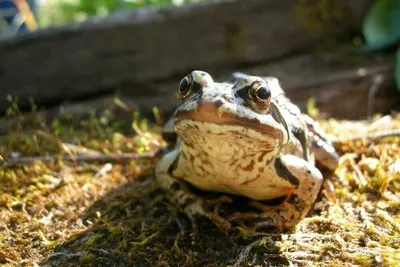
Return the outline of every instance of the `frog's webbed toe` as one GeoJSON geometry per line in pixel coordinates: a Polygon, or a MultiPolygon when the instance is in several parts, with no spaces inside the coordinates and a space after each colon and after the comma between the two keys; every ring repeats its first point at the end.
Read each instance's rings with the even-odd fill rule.
{"type": "Polygon", "coordinates": [[[213,222],[220,228],[225,231],[229,230],[231,228],[231,224],[225,219],[219,215],[218,209],[219,205],[213,201],[208,200],[194,194],[190,190],[187,185],[186,181],[179,181],[176,179],[174,187],[179,182],[180,186],[179,187],[180,189],[175,191],[175,194],[168,194],[169,199],[174,203],[176,203],[187,217],[190,219],[192,226],[192,230],[197,233],[198,226],[197,222],[199,217],[205,217],[213,222]],[[213,211],[210,210],[210,206],[214,206],[213,211]]]}

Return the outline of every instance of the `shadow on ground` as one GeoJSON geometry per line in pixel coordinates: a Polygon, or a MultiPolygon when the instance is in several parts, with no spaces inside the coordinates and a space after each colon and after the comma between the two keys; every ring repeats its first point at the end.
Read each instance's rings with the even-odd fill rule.
{"type": "Polygon", "coordinates": [[[201,219],[198,223],[198,233],[194,235],[190,224],[187,218],[165,199],[164,193],[157,188],[152,177],[146,177],[134,182],[129,182],[110,192],[94,203],[82,216],[82,221],[88,225],[88,230],[72,237],[61,245],[55,248],[52,254],[41,265],[46,267],[55,266],[225,266],[230,265],[234,266],[269,265],[277,266],[289,264],[287,260],[279,254],[277,244],[282,239],[280,234],[272,234],[261,237],[247,237],[239,231],[225,234],[209,221],[201,219]]]}

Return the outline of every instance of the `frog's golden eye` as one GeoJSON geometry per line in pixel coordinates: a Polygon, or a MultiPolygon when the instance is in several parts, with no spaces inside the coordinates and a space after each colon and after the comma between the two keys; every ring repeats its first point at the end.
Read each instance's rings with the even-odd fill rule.
{"type": "Polygon", "coordinates": [[[266,87],[262,86],[255,90],[255,94],[256,98],[260,101],[268,101],[271,97],[271,93],[269,89],[266,87]]]}
{"type": "Polygon", "coordinates": [[[190,88],[190,83],[188,79],[188,77],[185,77],[180,81],[179,86],[179,93],[182,95],[186,95],[190,88]]]}
{"type": "Polygon", "coordinates": [[[258,82],[254,82],[251,86],[248,93],[249,93],[249,96],[256,104],[262,106],[268,106],[271,98],[271,93],[270,89],[264,86],[260,85],[260,83],[258,82]]]}

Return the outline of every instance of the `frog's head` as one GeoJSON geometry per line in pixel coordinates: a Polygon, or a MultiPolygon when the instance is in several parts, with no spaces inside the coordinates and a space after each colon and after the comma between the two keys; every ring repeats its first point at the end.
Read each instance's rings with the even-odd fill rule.
{"type": "Polygon", "coordinates": [[[208,73],[201,71],[193,71],[191,74],[183,78],[179,85],[179,91],[182,101],[182,105],[176,110],[175,115],[174,127],[179,136],[185,141],[191,142],[194,139],[203,139],[210,135],[217,136],[229,139],[237,140],[241,139],[241,144],[249,143],[258,145],[261,149],[277,149],[288,142],[288,127],[278,107],[274,101],[274,97],[282,92],[277,79],[273,78],[265,80],[259,77],[251,76],[241,79],[234,85],[226,83],[220,83],[214,82],[212,78],[208,73]]]}

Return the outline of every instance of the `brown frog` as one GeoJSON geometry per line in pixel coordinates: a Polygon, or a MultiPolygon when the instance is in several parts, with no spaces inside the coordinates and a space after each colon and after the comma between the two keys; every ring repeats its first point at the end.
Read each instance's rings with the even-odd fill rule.
{"type": "Polygon", "coordinates": [[[191,185],[203,191],[219,192],[223,194],[243,196],[261,211],[235,215],[239,216],[262,219],[269,226],[287,229],[293,227],[308,213],[318,194],[323,180],[320,170],[315,167],[315,160],[323,167],[333,171],[337,167],[338,156],[328,140],[324,139],[324,133],[311,118],[301,113],[299,109],[287,99],[276,78],[272,77],[259,77],[236,73],[230,82],[221,83],[215,82],[209,74],[203,71],[194,71],[189,75],[183,78],[179,85],[179,93],[183,102],[175,111],[173,119],[173,128],[179,137],[174,149],[165,155],[156,167],[156,176],[160,185],[170,191],[173,200],[183,208],[184,212],[192,218],[196,215],[206,216],[221,225],[221,219],[216,214],[207,210],[203,198],[195,194],[190,189],[191,185]],[[284,199],[280,205],[269,206],[260,202],[278,198],[284,199]]]}

